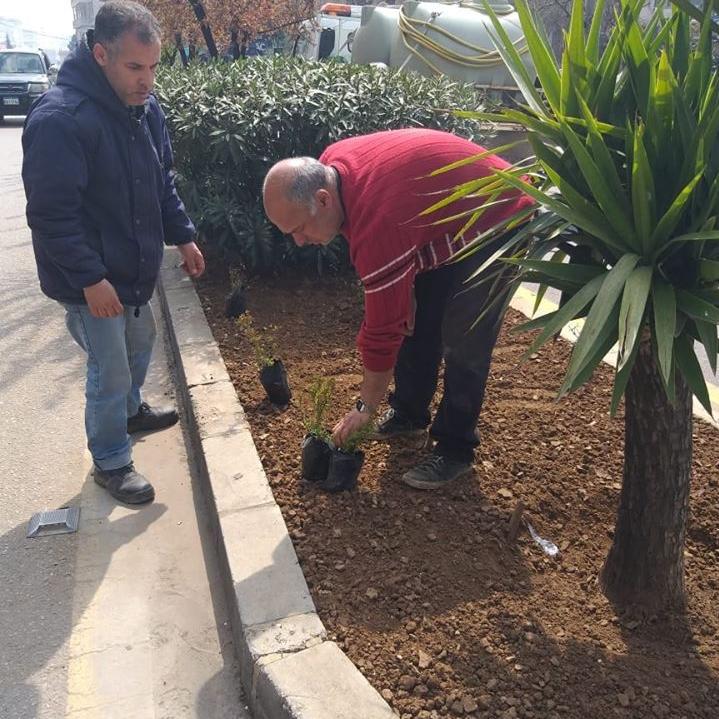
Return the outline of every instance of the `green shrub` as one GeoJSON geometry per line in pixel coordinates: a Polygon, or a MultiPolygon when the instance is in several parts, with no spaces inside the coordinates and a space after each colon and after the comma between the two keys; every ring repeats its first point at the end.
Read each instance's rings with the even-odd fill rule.
{"type": "Polygon", "coordinates": [[[336,241],[323,248],[309,247],[297,248],[290,238],[282,237],[264,216],[261,200],[261,184],[268,167],[281,158],[298,155],[319,156],[326,146],[340,139],[380,130],[422,126],[447,130],[471,139],[480,140],[478,123],[442,111],[446,108],[483,109],[483,96],[474,88],[441,78],[434,79],[364,66],[332,62],[318,63],[295,58],[256,58],[230,63],[195,64],[186,69],[178,66],[160,69],[157,94],[166,112],[173,139],[180,191],[200,231],[220,246],[230,262],[244,265],[251,272],[272,272],[283,266],[302,267],[319,272],[346,267],[348,261],[345,243],[336,241]]]}

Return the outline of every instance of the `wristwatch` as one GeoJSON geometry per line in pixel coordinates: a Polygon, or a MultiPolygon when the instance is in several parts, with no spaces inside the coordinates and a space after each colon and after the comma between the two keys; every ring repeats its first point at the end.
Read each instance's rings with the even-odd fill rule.
{"type": "Polygon", "coordinates": [[[359,398],[355,404],[355,408],[358,412],[373,415],[375,411],[375,409],[371,407],[360,398],[359,398]]]}

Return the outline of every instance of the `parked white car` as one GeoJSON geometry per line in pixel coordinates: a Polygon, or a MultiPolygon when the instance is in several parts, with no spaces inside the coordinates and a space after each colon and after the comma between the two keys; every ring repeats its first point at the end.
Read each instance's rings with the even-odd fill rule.
{"type": "Polygon", "coordinates": [[[35,100],[48,90],[53,83],[57,73],[57,68],[50,64],[46,54],[40,50],[21,49],[0,49],[0,121],[7,115],[26,115],[30,107],[35,100]]]}

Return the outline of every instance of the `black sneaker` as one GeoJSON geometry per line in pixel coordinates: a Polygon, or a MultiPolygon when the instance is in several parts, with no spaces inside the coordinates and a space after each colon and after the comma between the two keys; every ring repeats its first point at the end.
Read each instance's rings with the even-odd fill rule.
{"type": "Polygon", "coordinates": [[[179,419],[178,413],[175,408],[163,409],[156,409],[149,406],[146,402],[142,402],[139,407],[137,414],[127,419],[127,432],[130,434],[145,431],[152,431],[167,428],[177,423],[179,419]]]}
{"type": "Polygon", "coordinates": [[[372,436],[375,439],[385,439],[402,436],[408,437],[421,435],[426,432],[426,428],[415,424],[404,418],[399,414],[393,408],[389,408],[376,424],[375,431],[372,436]]]}
{"type": "Polygon", "coordinates": [[[128,504],[140,504],[151,502],[154,498],[154,488],[145,478],[134,469],[134,465],[131,463],[121,468],[110,470],[102,470],[96,466],[94,474],[94,481],[106,490],[116,499],[128,504]]]}
{"type": "Polygon", "coordinates": [[[433,453],[417,466],[411,469],[402,476],[402,482],[414,488],[421,489],[437,489],[445,486],[449,483],[471,472],[472,464],[455,460],[433,453]]]}

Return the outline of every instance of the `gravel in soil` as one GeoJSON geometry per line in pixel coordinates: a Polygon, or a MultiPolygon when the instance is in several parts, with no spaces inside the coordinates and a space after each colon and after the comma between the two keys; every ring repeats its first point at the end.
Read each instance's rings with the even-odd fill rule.
{"type": "Polygon", "coordinates": [[[403,719],[446,717],[563,719],[626,718],[717,719],[719,715],[719,511],[719,453],[716,430],[696,420],[689,528],[686,549],[687,611],[680,615],[643,618],[617,615],[598,589],[597,576],[611,541],[620,487],[623,449],[623,417],[609,418],[611,370],[603,366],[590,384],[561,402],[555,399],[570,348],[563,340],[548,344],[522,365],[519,361],[529,337],[508,332],[524,318],[510,309],[495,353],[480,425],[481,439],[473,475],[438,493],[412,490],[398,480],[427,451],[421,442],[369,443],[357,491],[328,497],[300,479],[300,451],[308,385],[319,375],[336,379],[335,402],[327,422],[330,427],[355,401],[363,374],[353,341],[362,317],[362,294],[354,280],[288,278],[251,281],[247,291],[248,307],[259,326],[276,325],[281,357],[287,367],[294,403],[279,413],[266,401],[249,348],[232,320],[224,318],[224,300],[230,288],[226,271],[215,262],[198,287],[208,318],[249,421],[260,457],[286,522],[320,616],[332,637],[403,719]],[[516,542],[507,541],[508,521],[520,500],[537,533],[560,546],[559,557],[550,559],[521,527],[516,542]]]}

